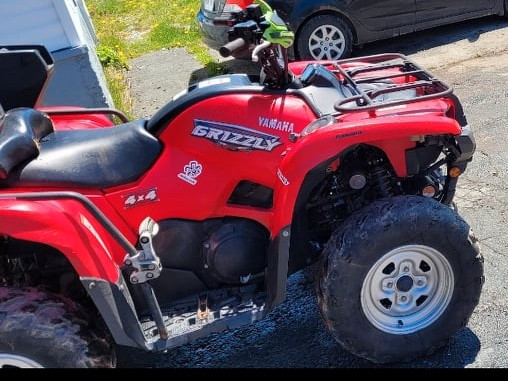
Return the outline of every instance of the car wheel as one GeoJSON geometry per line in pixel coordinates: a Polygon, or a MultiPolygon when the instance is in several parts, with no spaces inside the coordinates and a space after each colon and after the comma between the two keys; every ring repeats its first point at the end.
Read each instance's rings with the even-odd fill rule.
{"type": "Polygon", "coordinates": [[[351,53],[352,45],[352,32],[347,22],[339,17],[331,15],[320,15],[313,18],[306,22],[299,35],[297,45],[298,55],[300,59],[317,60],[336,60],[348,57],[351,53]]]}
{"type": "Polygon", "coordinates": [[[353,215],[332,236],[323,253],[323,265],[318,286],[318,303],[326,325],[337,341],[346,349],[358,356],[377,363],[406,362],[431,353],[446,343],[448,339],[466,325],[479,299],[483,281],[483,261],[478,244],[466,222],[448,206],[420,196],[401,196],[376,202],[353,215]]]}

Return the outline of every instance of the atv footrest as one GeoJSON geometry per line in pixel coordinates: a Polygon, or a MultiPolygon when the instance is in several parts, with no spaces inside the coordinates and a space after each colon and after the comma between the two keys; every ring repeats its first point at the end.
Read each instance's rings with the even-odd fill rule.
{"type": "Polygon", "coordinates": [[[159,339],[157,329],[153,321],[149,321],[141,324],[148,342],[152,343],[154,352],[183,345],[214,332],[219,332],[249,324],[262,319],[266,314],[268,310],[265,303],[260,305],[251,300],[250,301],[237,303],[234,301],[226,305],[210,306],[205,315],[199,308],[192,312],[174,313],[163,312],[164,320],[169,336],[167,340],[159,339]]]}

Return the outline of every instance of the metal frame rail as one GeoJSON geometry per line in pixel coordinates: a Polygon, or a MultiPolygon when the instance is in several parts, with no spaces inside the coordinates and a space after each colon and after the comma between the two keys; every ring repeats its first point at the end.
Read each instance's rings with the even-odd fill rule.
{"type": "Polygon", "coordinates": [[[345,113],[371,111],[377,109],[424,101],[448,96],[453,93],[453,88],[437,78],[402,54],[383,54],[337,61],[331,63],[333,67],[332,72],[339,76],[343,83],[353,89],[357,94],[335,102],[334,108],[340,114],[345,113]],[[422,95],[409,99],[381,101],[375,99],[381,95],[402,91],[409,89],[423,89],[422,95]],[[394,83],[382,88],[374,90],[366,90],[358,85],[384,81],[399,77],[407,77],[405,83],[399,84],[394,83]],[[345,64],[359,61],[369,64],[365,66],[350,68],[341,67],[345,64]],[[376,72],[389,69],[399,69],[401,73],[395,73],[387,75],[376,75],[376,72]],[[357,78],[359,74],[363,75],[357,78]]]}

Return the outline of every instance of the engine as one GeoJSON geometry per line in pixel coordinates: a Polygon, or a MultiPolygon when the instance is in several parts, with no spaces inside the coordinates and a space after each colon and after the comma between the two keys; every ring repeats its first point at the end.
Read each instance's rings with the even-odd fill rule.
{"type": "Polygon", "coordinates": [[[152,281],[158,298],[161,305],[166,305],[181,298],[211,290],[232,287],[240,287],[254,283],[263,278],[269,241],[269,234],[266,228],[254,221],[245,219],[230,217],[200,221],[179,220],[175,219],[159,221],[159,233],[154,238],[154,248],[160,257],[163,268],[160,277],[152,281]]]}
{"type": "Polygon", "coordinates": [[[228,284],[243,284],[248,283],[250,279],[263,272],[266,265],[266,254],[268,246],[268,238],[265,230],[258,225],[248,220],[241,220],[233,222],[229,222],[219,225],[212,230],[204,243],[203,257],[204,263],[204,268],[208,270],[207,278],[209,276],[214,280],[228,284]]]}

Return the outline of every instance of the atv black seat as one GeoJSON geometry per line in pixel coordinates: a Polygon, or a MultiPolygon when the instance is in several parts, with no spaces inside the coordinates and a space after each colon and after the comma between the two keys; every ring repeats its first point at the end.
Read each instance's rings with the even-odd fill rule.
{"type": "Polygon", "coordinates": [[[19,167],[8,177],[8,185],[32,187],[67,187],[96,188],[101,189],[125,184],[140,178],[155,161],[161,150],[161,143],[145,129],[146,121],[140,120],[135,122],[109,127],[86,130],[68,130],[56,131],[42,140],[38,157],[27,164],[19,167]]]}
{"type": "Polygon", "coordinates": [[[39,141],[54,130],[52,122],[48,116],[42,112],[27,108],[21,108],[17,109],[13,109],[0,119],[0,178],[3,179],[7,177],[12,168],[26,161],[35,157],[39,154],[39,141]]]}

